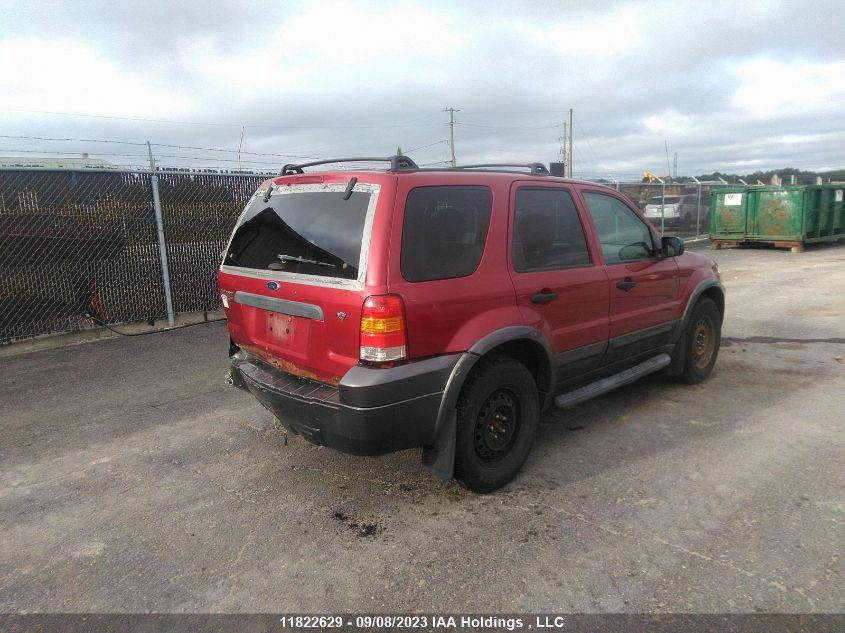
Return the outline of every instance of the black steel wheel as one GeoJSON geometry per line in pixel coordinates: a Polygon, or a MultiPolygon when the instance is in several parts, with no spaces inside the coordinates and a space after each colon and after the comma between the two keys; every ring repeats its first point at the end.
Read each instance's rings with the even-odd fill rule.
{"type": "Polygon", "coordinates": [[[681,375],[682,380],[689,384],[695,384],[703,381],[711,374],[717,358],[721,339],[721,316],[715,303],[710,298],[703,298],[695,305],[686,329],[684,342],[685,348],[685,358],[684,369],[681,375]]]}
{"type": "Polygon", "coordinates": [[[518,472],[528,455],[539,424],[539,399],[537,386],[532,375],[522,363],[506,357],[483,360],[467,380],[458,403],[458,425],[457,429],[455,475],[462,485],[475,492],[489,493],[508,483],[518,472]]]}

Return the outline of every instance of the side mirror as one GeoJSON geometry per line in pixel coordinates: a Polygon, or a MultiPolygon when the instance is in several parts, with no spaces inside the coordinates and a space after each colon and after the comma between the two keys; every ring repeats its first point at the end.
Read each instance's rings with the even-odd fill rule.
{"type": "Polygon", "coordinates": [[[685,249],[685,245],[683,240],[674,236],[664,236],[661,240],[662,253],[664,257],[675,257],[681,255],[685,249]]]}

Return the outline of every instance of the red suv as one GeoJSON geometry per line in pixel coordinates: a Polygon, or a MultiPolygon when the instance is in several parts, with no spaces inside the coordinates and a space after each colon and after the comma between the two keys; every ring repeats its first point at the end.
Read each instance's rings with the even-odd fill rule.
{"type": "Polygon", "coordinates": [[[311,442],[362,456],[421,447],[423,464],[440,476],[453,477],[477,493],[495,490],[513,478],[529,454],[542,411],[553,404],[564,408],[659,370],[694,384],[707,378],[717,359],[725,300],[717,265],[706,256],[685,251],[679,238],[661,237],[630,201],[606,186],[550,176],[543,164],[471,166],[447,169],[421,169],[405,157],[345,159],[285,166],[281,175],[262,184],[239,218],[219,270],[218,283],[230,333],[231,381],[250,392],[290,430],[311,442]],[[306,172],[305,167],[352,161],[389,163],[388,168],[306,172]]]}

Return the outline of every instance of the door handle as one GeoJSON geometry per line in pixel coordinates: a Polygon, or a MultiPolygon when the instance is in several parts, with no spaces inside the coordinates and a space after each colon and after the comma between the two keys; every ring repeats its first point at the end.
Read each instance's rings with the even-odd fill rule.
{"type": "Polygon", "coordinates": [[[531,299],[532,303],[542,304],[543,303],[547,303],[557,299],[558,295],[557,293],[544,288],[541,292],[532,296],[531,299]]]}
{"type": "Polygon", "coordinates": [[[637,285],[637,282],[629,278],[620,281],[616,284],[617,288],[622,290],[627,291],[633,288],[637,285]]]}

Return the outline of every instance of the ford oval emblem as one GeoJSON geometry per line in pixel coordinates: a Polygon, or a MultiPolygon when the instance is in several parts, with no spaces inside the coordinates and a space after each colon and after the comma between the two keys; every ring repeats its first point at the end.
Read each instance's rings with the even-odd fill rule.
{"type": "Polygon", "coordinates": [[[274,291],[278,290],[279,286],[278,282],[273,281],[271,281],[267,283],[267,288],[272,291],[274,291]]]}

